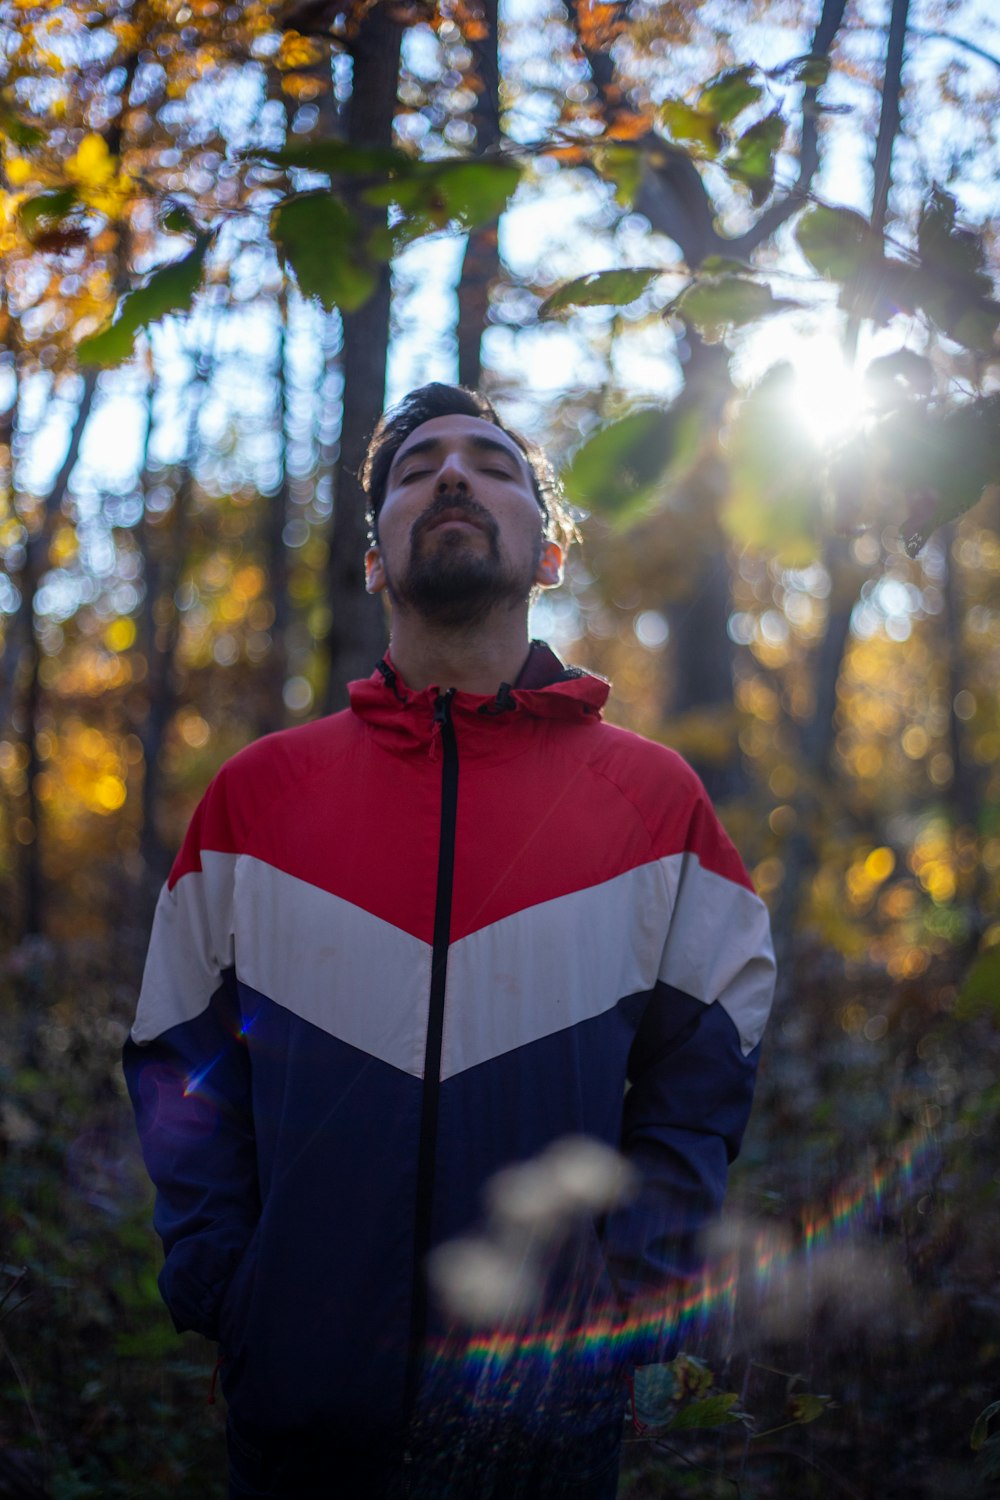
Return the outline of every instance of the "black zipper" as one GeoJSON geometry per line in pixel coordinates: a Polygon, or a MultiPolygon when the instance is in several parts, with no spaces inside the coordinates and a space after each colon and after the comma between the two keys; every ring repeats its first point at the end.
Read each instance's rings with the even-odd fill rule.
{"type": "Polygon", "coordinates": [[[442,739],[442,789],[438,868],[433,938],[431,978],[418,1160],[414,1233],[414,1256],[409,1358],[407,1372],[406,1408],[408,1416],[413,1413],[419,1379],[421,1357],[428,1325],[428,1292],[425,1266],[432,1242],[433,1193],[438,1125],[445,994],[450,936],[454,870],[458,783],[458,761],[457,744],[451,710],[454,687],[436,697],[433,719],[442,739]]]}

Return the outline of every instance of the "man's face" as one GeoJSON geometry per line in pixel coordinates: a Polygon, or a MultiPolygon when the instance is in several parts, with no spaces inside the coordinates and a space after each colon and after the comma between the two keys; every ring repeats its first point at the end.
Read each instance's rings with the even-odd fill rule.
{"type": "Polygon", "coordinates": [[[515,607],[526,602],[534,585],[550,586],[559,581],[562,557],[558,544],[543,540],[543,520],[526,460],[515,442],[493,423],[474,417],[451,415],[431,419],[408,435],[393,459],[378,520],[379,543],[366,556],[368,587],[373,593],[386,588],[394,605],[445,626],[469,625],[500,605],[515,607]]]}

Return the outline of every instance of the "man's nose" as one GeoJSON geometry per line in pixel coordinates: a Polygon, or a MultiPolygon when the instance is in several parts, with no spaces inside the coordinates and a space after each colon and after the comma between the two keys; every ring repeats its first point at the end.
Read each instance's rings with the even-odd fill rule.
{"type": "Polygon", "coordinates": [[[445,457],[440,466],[435,483],[435,494],[440,495],[456,491],[468,494],[471,488],[469,472],[460,456],[456,454],[450,454],[445,457]]]}

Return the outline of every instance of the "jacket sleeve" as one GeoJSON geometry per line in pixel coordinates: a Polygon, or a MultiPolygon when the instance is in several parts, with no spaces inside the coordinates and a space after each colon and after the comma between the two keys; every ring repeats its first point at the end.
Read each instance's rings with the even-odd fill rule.
{"type": "Polygon", "coordinates": [[[685,1332],[684,1290],[701,1268],[701,1232],[722,1207],[729,1165],[736,1157],[750,1112],[761,1037],[773,996],[774,962],[768,915],[704,792],[700,791],[682,854],[663,862],[674,899],[659,973],[631,1048],[621,1147],[638,1174],[640,1186],[634,1201],[611,1215],[605,1230],[605,1253],[618,1292],[627,1307],[660,1303],[664,1315],[647,1326],[645,1359],[671,1359],[685,1332]]]}
{"type": "Polygon", "coordinates": [[[124,1069],[148,1172],[157,1190],[153,1223],[164,1244],[165,1262],[159,1278],[160,1290],[179,1331],[191,1329],[217,1339],[224,1295],[259,1218],[259,1193],[251,1103],[250,1063],[241,1026],[235,978],[232,910],[236,843],[227,813],[224,788],[217,777],[198,808],[156,910],[135,1022],[124,1049],[124,1069]]]}

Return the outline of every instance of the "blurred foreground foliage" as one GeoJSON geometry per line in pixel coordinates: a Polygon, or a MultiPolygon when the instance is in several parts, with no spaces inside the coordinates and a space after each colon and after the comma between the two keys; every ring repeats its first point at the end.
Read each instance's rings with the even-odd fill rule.
{"type": "MultiPolygon", "coordinates": [[[[794,1004],[770,1035],[752,1127],[734,1177],[727,1216],[710,1243],[715,1287],[679,1361],[638,1371],[619,1493],[630,1500],[669,1495],[782,1497],[875,1496],[945,1500],[990,1492],[984,1470],[993,1454],[982,1422],[975,1452],[972,1428],[1000,1382],[995,1246],[1000,1226],[993,1141],[1000,1126],[1000,1027],[995,997],[962,992],[954,960],[938,957],[918,981],[855,969],[818,941],[798,959],[794,1004]]],[[[160,1255],[149,1226],[151,1202],[116,1065],[134,995],[104,951],[83,941],[54,950],[37,941],[16,948],[6,966],[0,1018],[3,1257],[0,1272],[0,1494],[73,1500],[180,1494],[222,1499],[222,1406],[207,1406],[215,1350],[196,1337],[177,1338],[155,1290],[160,1255]]]]}

